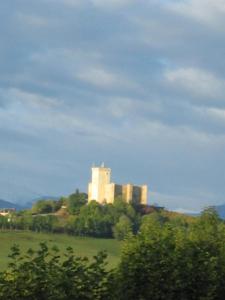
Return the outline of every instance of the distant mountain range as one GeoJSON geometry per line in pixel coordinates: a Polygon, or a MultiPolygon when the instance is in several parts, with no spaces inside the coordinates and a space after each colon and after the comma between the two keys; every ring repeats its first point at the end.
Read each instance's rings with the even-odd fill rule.
{"type": "Polygon", "coordinates": [[[40,200],[46,200],[50,199],[55,200],[57,200],[61,197],[48,196],[44,196],[42,197],[36,198],[25,203],[20,204],[16,203],[15,203],[1,199],[0,200],[0,209],[9,208],[15,208],[17,210],[30,209],[34,203],[40,200]]]}
{"type": "Polygon", "coordinates": [[[222,219],[225,219],[225,204],[223,204],[221,205],[215,206],[215,208],[219,215],[222,219]]]}
{"type": "Polygon", "coordinates": [[[32,207],[34,203],[40,200],[50,200],[48,199],[55,200],[59,200],[60,198],[61,197],[51,196],[41,196],[43,197],[39,197],[31,200],[27,202],[23,205],[23,207],[28,209],[32,207]]]}
{"type": "MultiPolygon", "coordinates": [[[[221,204],[223,205],[210,206],[213,207],[215,209],[220,217],[220,218],[225,219],[225,204],[221,204]]],[[[193,213],[185,212],[189,215],[194,216],[198,216],[202,213],[201,212],[197,213],[193,213]]],[[[178,212],[182,212],[181,213],[183,212],[179,210],[178,212]]]]}
{"type": "Polygon", "coordinates": [[[15,203],[14,203],[4,200],[0,199],[0,209],[9,208],[15,208],[16,210],[20,210],[24,208],[20,205],[15,203]]]}

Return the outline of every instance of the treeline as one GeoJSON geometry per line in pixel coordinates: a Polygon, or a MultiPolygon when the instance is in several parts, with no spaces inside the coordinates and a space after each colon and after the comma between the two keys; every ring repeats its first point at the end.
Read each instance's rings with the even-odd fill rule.
{"type": "Polygon", "coordinates": [[[223,300],[225,293],[225,227],[224,223],[213,209],[206,209],[199,218],[189,219],[181,215],[167,215],[163,212],[150,214],[144,217],[138,234],[129,236],[125,239],[120,264],[113,270],[108,270],[106,263],[106,256],[103,252],[94,257],[92,262],[85,258],[76,257],[71,248],[61,257],[56,249],[49,250],[45,244],[41,244],[40,249],[35,251],[31,250],[22,256],[17,246],[12,249],[11,257],[12,261],[5,272],[0,273],[0,299],[37,300],[41,299],[68,300],[89,300],[94,299],[103,300],[173,300],[177,299],[182,300],[223,300]]]}
{"type": "Polygon", "coordinates": [[[101,205],[95,201],[87,202],[87,195],[78,191],[68,197],[64,197],[56,201],[54,200],[42,200],[38,201],[33,205],[32,209],[13,213],[9,216],[3,217],[0,216],[0,229],[23,230],[29,230],[39,232],[66,233],[79,236],[86,236],[110,238],[114,237],[120,240],[124,239],[127,235],[136,233],[139,229],[141,222],[141,214],[139,208],[127,203],[118,197],[113,204],[107,204],[101,205]]]}

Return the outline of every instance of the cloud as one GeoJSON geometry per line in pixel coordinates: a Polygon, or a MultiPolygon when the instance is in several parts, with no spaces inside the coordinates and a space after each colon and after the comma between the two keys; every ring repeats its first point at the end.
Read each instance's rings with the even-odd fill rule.
{"type": "Polygon", "coordinates": [[[108,1],[100,0],[63,0],[58,0],[67,5],[73,6],[75,7],[83,5],[93,5],[98,8],[111,9],[116,8],[121,8],[125,6],[129,6],[133,4],[134,2],[134,0],[106,0],[108,1]]]}
{"type": "Polygon", "coordinates": [[[32,14],[26,14],[19,12],[18,12],[16,16],[19,22],[24,25],[25,23],[28,26],[41,27],[45,27],[49,25],[49,22],[47,18],[32,14]]]}
{"type": "Polygon", "coordinates": [[[215,117],[217,120],[222,122],[225,123],[225,110],[223,109],[213,108],[209,108],[205,111],[207,111],[207,113],[213,117],[215,117]]]}
{"type": "Polygon", "coordinates": [[[139,116],[140,117],[147,113],[150,114],[158,114],[162,113],[162,109],[163,109],[160,102],[155,101],[151,101],[147,102],[137,98],[137,99],[133,98],[123,97],[109,97],[107,103],[106,107],[106,111],[111,115],[116,118],[125,119],[126,117],[128,118],[132,118],[132,119],[139,116]]]}
{"type": "Polygon", "coordinates": [[[220,29],[220,25],[224,25],[225,7],[225,1],[223,0],[216,0],[218,1],[210,0],[188,0],[186,1],[172,1],[172,2],[168,4],[168,7],[177,13],[193,19],[200,23],[214,27],[218,30],[218,29],[223,30],[222,26],[220,29]]]}
{"type": "MultiPolygon", "coordinates": [[[[101,125],[97,125],[96,122],[84,114],[78,111],[74,105],[68,105],[67,110],[63,101],[56,98],[47,97],[43,95],[31,93],[29,92],[17,89],[11,89],[7,90],[0,90],[4,100],[7,99],[8,105],[1,111],[0,109],[0,125],[4,126],[4,123],[8,123],[8,128],[14,129],[16,123],[16,130],[24,134],[32,135],[36,136],[41,133],[45,134],[48,132],[57,132],[61,134],[65,133],[69,136],[76,136],[76,135],[85,137],[89,136],[92,141],[99,140],[117,139],[116,134],[108,128],[103,129],[101,125]]],[[[90,109],[90,115],[91,113],[91,107],[90,109]]]]}
{"type": "Polygon", "coordinates": [[[222,201],[224,193],[224,159],[225,136],[224,113],[225,107],[224,94],[225,78],[223,1],[143,1],[139,2],[123,0],[106,1],[96,0],[41,0],[36,2],[25,0],[15,0],[14,7],[7,0],[0,3],[1,20],[0,71],[0,138],[2,145],[0,152],[1,167],[0,182],[14,180],[21,188],[5,183],[0,184],[2,197],[12,191],[14,199],[29,198],[32,194],[24,186],[30,186],[31,190],[56,194],[67,194],[77,186],[84,190],[89,179],[89,168],[93,161],[105,161],[118,176],[118,182],[148,183],[151,191],[156,192],[161,204],[175,209],[180,208],[192,210],[206,203],[217,203],[222,201]]]}
{"type": "Polygon", "coordinates": [[[212,120],[224,126],[225,126],[225,109],[213,107],[195,107],[193,108],[199,115],[199,116],[203,117],[204,114],[207,119],[208,121],[212,120]]]}
{"type": "Polygon", "coordinates": [[[98,87],[109,88],[117,88],[122,86],[124,88],[135,86],[132,82],[129,82],[129,80],[118,74],[108,71],[103,68],[99,67],[89,67],[86,69],[80,70],[76,76],[79,79],[98,87]]]}
{"type": "Polygon", "coordinates": [[[195,68],[181,68],[173,70],[167,70],[165,73],[165,79],[176,89],[182,89],[197,97],[204,98],[216,99],[225,100],[224,96],[225,88],[225,80],[217,77],[213,74],[208,71],[203,70],[195,68]]]}
{"type": "Polygon", "coordinates": [[[57,1],[57,2],[62,4],[63,5],[67,5],[71,6],[78,7],[82,5],[82,1],[83,3],[86,1],[76,0],[47,0],[53,2],[57,1]]]}
{"type": "Polygon", "coordinates": [[[96,7],[111,8],[120,8],[125,6],[129,6],[133,4],[135,2],[132,0],[110,0],[106,1],[102,0],[91,0],[91,1],[96,7]]]}
{"type": "Polygon", "coordinates": [[[60,105],[60,100],[56,98],[49,97],[42,95],[33,93],[19,89],[15,88],[11,88],[7,90],[0,90],[0,91],[2,95],[3,99],[9,103],[12,102],[16,102],[21,104],[22,105],[26,105],[31,107],[35,109],[56,107],[60,105]]]}

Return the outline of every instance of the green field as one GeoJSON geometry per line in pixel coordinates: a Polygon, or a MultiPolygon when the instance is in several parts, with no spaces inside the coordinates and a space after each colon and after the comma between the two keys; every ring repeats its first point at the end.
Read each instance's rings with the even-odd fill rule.
{"type": "Polygon", "coordinates": [[[109,267],[115,267],[119,261],[119,259],[121,248],[121,243],[113,239],[100,239],[84,237],[76,237],[63,234],[49,234],[39,233],[20,231],[0,231],[0,270],[5,269],[9,261],[8,254],[10,253],[10,249],[13,244],[18,244],[23,252],[30,248],[37,249],[40,242],[46,241],[49,247],[56,245],[60,250],[63,253],[68,246],[72,247],[78,256],[86,256],[90,258],[98,252],[102,250],[106,250],[108,254],[109,267]]]}

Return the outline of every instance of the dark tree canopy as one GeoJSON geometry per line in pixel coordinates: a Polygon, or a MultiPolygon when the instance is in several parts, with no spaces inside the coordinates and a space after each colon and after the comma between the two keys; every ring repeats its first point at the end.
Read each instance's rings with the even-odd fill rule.
{"type": "Polygon", "coordinates": [[[12,250],[11,256],[12,260],[6,271],[0,273],[0,300],[37,300],[41,299],[46,300],[86,300],[90,299],[109,300],[205,300],[224,300],[225,290],[225,224],[211,208],[204,211],[200,217],[189,219],[185,216],[174,214],[168,214],[164,212],[151,214],[142,218],[140,230],[136,235],[132,233],[132,214],[129,208],[119,202],[119,208],[112,205],[101,206],[95,201],[79,209],[82,219],[78,220],[80,216],[72,215],[71,224],[82,222],[80,229],[89,231],[94,228],[92,234],[96,234],[102,225],[105,231],[109,229],[107,224],[114,221],[116,233],[120,239],[125,237],[122,254],[119,265],[113,270],[109,271],[106,266],[106,253],[97,254],[91,262],[87,258],[76,257],[71,248],[61,258],[57,249],[49,250],[46,244],[41,244],[37,251],[29,250],[25,255],[20,253],[19,248],[15,246],[12,250]],[[107,219],[103,223],[103,216],[111,217],[107,219]]]}

